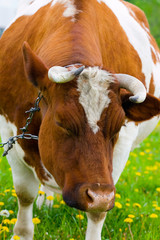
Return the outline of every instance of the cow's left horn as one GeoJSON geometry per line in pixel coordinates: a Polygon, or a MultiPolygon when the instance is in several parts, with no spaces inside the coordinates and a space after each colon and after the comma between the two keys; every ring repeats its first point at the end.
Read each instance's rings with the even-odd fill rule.
{"type": "Polygon", "coordinates": [[[145,87],[141,81],[136,78],[130,75],[124,74],[115,74],[116,77],[120,84],[120,87],[123,88],[124,88],[128,90],[133,93],[133,97],[132,95],[129,99],[130,101],[135,103],[139,103],[143,102],[146,98],[146,94],[147,94],[145,87]]]}
{"type": "Polygon", "coordinates": [[[85,67],[83,66],[80,67],[73,70],[68,70],[67,68],[58,66],[53,66],[55,67],[50,68],[48,72],[48,76],[50,80],[56,83],[64,83],[68,82],[72,80],[76,77],[83,71],[85,67]]]}

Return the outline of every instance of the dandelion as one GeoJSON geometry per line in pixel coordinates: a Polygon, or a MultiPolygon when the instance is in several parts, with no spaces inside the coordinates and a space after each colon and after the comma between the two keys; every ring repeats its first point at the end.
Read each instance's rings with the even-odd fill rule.
{"type": "Polygon", "coordinates": [[[46,193],[43,191],[39,190],[38,193],[40,195],[44,195],[46,193]]]}
{"type": "Polygon", "coordinates": [[[70,238],[69,240],[76,240],[74,238],[70,238]]]}
{"type": "Polygon", "coordinates": [[[12,238],[15,240],[19,240],[21,238],[17,235],[16,235],[12,238]]]}
{"type": "Polygon", "coordinates": [[[6,189],[4,192],[6,193],[10,192],[10,189],[6,189]]]}
{"type": "Polygon", "coordinates": [[[4,202],[0,202],[0,206],[3,206],[4,204],[4,202]]]}
{"type": "Polygon", "coordinates": [[[60,208],[60,205],[56,204],[52,206],[54,207],[52,208],[60,208]]]}
{"type": "Polygon", "coordinates": [[[128,203],[124,204],[128,207],[130,206],[130,203],[128,203]]]}
{"type": "Polygon", "coordinates": [[[132,214],[129,214],[128,217],[130,218],[134,218],[136,217],[132,214]]]}
{"type": "Polygon", "coordinates": [[[126,201],[130,202],[130,200],[131,199],[127,198],[126,201]]]}
{"type": "Polygon", "coordinates": [[[13,197],[17,197],[17,194],[13,192],[12,195],[13,197]]]}
{"type": "Polygon", "coordinates": [[[148,216],[151,218],[158,218],[158,215],[153,213],[148,216]]]}
{"type": "Polygon", "coordinates": [[[159,211],[160,211],[160,207],[157,206],[155,209],[159,211]]]}
{"type": "Polygon", "coordinates": [[[80,214],[79,214],[75,216],[77,217],[75,218],[82,220],[84,219],[84,216],[80,214]]]}
{"type": "Polygon", "coordinates": [[[8,219],[4,219],[3,222],[5,224],[10,224],[10,220],[8,219]]]}
{"type": "Polygon", "coordinates": [[[115,197],[120,199],[121,197],[121,195],[117,193],[116,192],[115,197]]]}
{"type": "Polygon", "coordinates": [[[116,207],[120,209],[122,208],[122,204],[118,202],[115,202],[115,207],[116,207]]]}
{"type": "Polygon", "coordinates": [[[134,202],[133,207],[136,207],[141,208],[141,205],[139,203],[135,203],[134,202]]]}
{"type": "Polygon", "coordinates": [[[156,188],[156,191],[159,192],[160,192],[160,187],[156,188]]]}
{"type": "Polygon", "coordinates": [[[10,215],[9,211],[5,209],[5,210],[0,211],[0,216],[9,217],[10,215]]]}
{"type": "Polygon", "coordinates": [[[135,188],[137,189],[134,189],[135,192],[139,192],[139,189],[135,188]]]}
{"type": "Polygon", "coordinates": [[[33,218],[32,220],[33,224],[39,224],[41,222],[39,218],[33,218]]]}
{"type": "Polygon", "coordinates": [[[134,173],[138,176],[141,176],[141,173],[139,172],[134,173]]]}
{"type": "Polygon", "coordinates": [[[6,232],[10,232],[9,231],[8,227],[4,226],[2,227],[2,231],[6,232]]]}
{"type": "Polygon", "coordinates": [[[131,218],[126,218],[124,221],[124,222],[129,223],[133,222],[133,219],[131,218]]]}
{"type": "Polygon", "coordinates": [[[17,221],[17,219],[15,218],[13,218],[9,221],[11,222],[9,223],[14,225],[17,221]]]}
{"type": "Polygon", "coordinates": [[[122,230],[123,229],[119,228],[119,232],[122,232],[122,230]]]}
{"type": "Polygon", "coordinates": [[[50,201],[54,200],[54,197],[52,196],[47,196],[46,199],[50,201]]]}
{"type": "Polygon", "coordinates": [[[12,214],[15,212],[13,210],[9,210],[9,213],[12,214]]]}
{"type": "Polygon", "coordinates": [[[140,152],[140,155],[143,156],[146,154],[144,152],[140,152]]]}
{"type": "Polygon", "coordinates": [[[61,200],[60,203],[61,205],[65,205],[65,204],[64,200],[61,200]]]}

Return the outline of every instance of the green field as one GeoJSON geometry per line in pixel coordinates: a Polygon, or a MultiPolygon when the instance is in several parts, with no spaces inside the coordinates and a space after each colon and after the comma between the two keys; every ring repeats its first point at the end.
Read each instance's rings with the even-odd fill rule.
{"type": "MultiPolygon", "coordinates": [[[[112,239],[113,240],[127,240],[131,239],[140,240],[160,240],[160,162],[159,149],[160,127],[157,127],[155,131],[141,144],[141,146],[131,153],[123,173],[116,187],[117,191],[115,208],[108,213],[103,229],[102,236],[102,240],[112,239]],[[130,223],[124,221],[126,221],[132,222],[130,223]]],[[[62,200],[61,196],[57,195],[54,200],[54,206],[48,209],[44,204],[41,210],[37,209],[36,204],[34,207],[34,213],[33,217],[37,220],[40,219],[40,223],[35,225],[35,240],[50,240],[54,239],[61,240],[66,240],[71,239],[80,240],[84,239],[86,228],[86,217],[84,213],[67,207],[62,200]]],[[[0,222],[2,225],[2,229],[0,232],[0,239],[6,239],[8,240],[11,235],[17,211],[17,199],[14,190],[11,175],[11,171],[6,159],[1,157],[0,162],[0,208],[1,210],[5,209],[13,211],[8,218],[0,217],[0,222]],[[3,227],[6,226],[6,231],[4,234],[3,227]]]]}
{"type": "MultiPolygon", "coordinates": [[[[131,153],[125,169],[116,186],[117,192],[116,197],[116,201],[114,209],[108,213],[102,232],[102,240],[160,240],[160,152],[159,148],[160,136],[160,126],[158,126],[152,134],[135,150],[131,153]]],[[[43,205],[41,210],[37,209],[36,204],[34,206],[34,211],[33,216],[35,224],[35,240],[84,240],[87,222],[85,213],[67,207],[62,200],[61,196],[57,195],[54,198],[54,202],[53,207],[49,208],[43,205]]],[[[17,200],[12,181],[11,170],[7,162],[6,158],[2,158],[2,150],[0,150],[0,211],[6,209],[11,213],[9,217],[0,216],[0,240],[9,240],[11,237],[17,213],[17,200]]],[[[145,12],[149,20],[152,34],[154,35],[159,45],[160,45],[160,0],[132,0],[131,2],[142,8],[145,12]]]]}

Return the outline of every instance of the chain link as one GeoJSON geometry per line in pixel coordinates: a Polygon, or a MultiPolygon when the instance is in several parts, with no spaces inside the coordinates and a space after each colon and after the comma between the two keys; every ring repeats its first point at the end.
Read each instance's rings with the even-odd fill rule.
{"type": "Polygon", "coordinates": [[[30,134],[26,134],[27,130],[28,132],[28,127],[31,123],[35,112],[40,111],[39,104],[39,103],[41,100],[43,96],[41,93],[40,91],[38,95],[38,96],[35,102],[34,107],[30,107],[32,108],[24,113],[30,113],[28,118],[27,118],[25,126],[22,128],[19,129],[22,131],[22,134],[15,136],[9,138],[7,142],[3,143],[0,143],[0,148],[5,147],[3,146],[7,145],[7,150],[4,151],[3,156],[6,156],[7,155],[9,150],[13,148],[13,144],[15,144],[18,139],[25,139],[30,140],[30,139],[34,140],[38,140],[38,136],[37,136],[30,134]]]}

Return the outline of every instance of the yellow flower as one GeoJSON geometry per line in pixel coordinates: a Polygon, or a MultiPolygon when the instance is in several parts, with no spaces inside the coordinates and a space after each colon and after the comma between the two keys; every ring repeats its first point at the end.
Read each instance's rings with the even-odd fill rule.
{"type": "Polygon", "coordinates": [[[130,203],[128,203],[124,204],[128,207],[130,206],[130,203]]]}
{"type": "Polygon", "coordinates": [[[123,229],[119,228],[119,232],[122,232],[122,230],[123,229]]]}
{"type": "Polygon", "coordinates": [[[149,217],[152,218],[158,218],[158,215],[153,213],[152,214],[151,213],[149,217]]]}
{"type": "Polygon", "coordinates": [[[126,218],[124,221],[124,222],[129,223],[133,222],[133,219],[129,218],[126,218]]]}
{"type": "Polygon", "coordinates": [[[62,201],[61,199],[60,204],[65,205],[65,203],[63,199],[62,201]]]}
{"type": "Polygon", "coordinates": [[[115,207],[116,207],[120,209],[122,208],[122,204],[118,202],[115,202],[115,207]]]}
{"type": "Polygon", "coordinates": [[[143,156],[146,154],[144,152],[140,152],[140,155],[143,156]]]}
{"type": "Polygon", "coordinates": [[[154,207],[157,207],[157,204],[155,203],[151,205],[154,207]]]}
{"type": "Polygon", "coordinates": [[[148,171],[144,171],[145,175],[146,174],[150,173],[148,171]]]}
{"type": "Polygon", "coordinates": [[[5,193],[10,192],[10,189],[7,189],[4,191],[5,193]]]}
{"type": "Polygon", "coordinates": [[[69,240],[76,240],[74,238],[70,238],[69,240]]]}
{"type": "Polygon", "coordinates": [[[160,192],[160,187],[156,188],[156,191],[159,192],[160,192]]]}
{"type": "Polygon", "coordinates": [[[4,204],[4,202],[0,202],[0,206],[3,206],[4,204]]]}
{"type": "Polygon", "coordinates": [[[12,238],[15,240],[19,240],[21,238],[17,235],[16,235],[12,238]]]}
{"type": "Polygon", "coordinates": [[[121,195],[117,193],[116,192],[115,197],[120,199],[121,197],[121,195]]]}
{"type": "Polygon", "coordinates": [[[136,207],[141,208],[141,205],[139,203],[135,203],[134,202],[133,207],[136,207]]]}
{"type": "Polygon", "coordinates": [[[17,219],[15,218],[13,218],[9,221],[11,222],[9,223],[14,225],[17,221],[17,219]]]}
{"type": "Polygon", "coordinates": [[[4,219],[3,222],[5,224],[10,224],[10,220],[8,219],[4,219]]]}
{"type": "Polygon", "coordinates": [[[137,189],[134,189],[135,192],[139,192],[139,189],[135,188],[137,189]]]}
{"type": "Polygon", "coordinates": [[[32,220],[33,224],[39,224],[41,222],[39,218],[33,218],[32,220]]]}
{"type": "Polygon", "coordinates": [[[130,202],[130,200],[131,199],[127,198],[126,201],[130,202]]]}
{"type": "Polygon", "coordinates": [[[82,220],[84,219],[84,216],[80,214],[79,214],[75,216],[77,217],[75,218],[82,220]]]}
{"type": "Polygon", "coordinates": [[[134,218],[136,217],[132,214],[129,214],[128,217],[130,218],[134,218]]]}
{"type": "Polygon", "coordinates": [[[52,206],[54,207],[52,208],[60,208],[60,205],[56,204],[52,206]]]}
{"type": "Polygon", "coordinates": [[[150,149],[146,149],[147,154],[148,153],[152,151],[150,149]]]}
{"type": "Polygon", "coordinates": [[[9,231],[8,227],[4,226],[2,227],[3,231],[8,232],[9,232],[9,231]]]}
{"type": "Polygon", "coordinates": [[[15,213],[11,210],[9,210],[9,213],[11,214],[15,213]]]}
{"type": "Polygon", "coordinates": [[[46,193],[43,191],[39,190],[38,193],[40,195],[44,195],[46,193]]]}
{"type": "Polygon", "coordinates": [[[159,211],[160,211],[160,207],[157,206],[155,209],[159,211]]]}
{"type": "Polygon", "coordinates": [[[138,176],[141,176],[141,173],[139,172],[134,173],[138,176]]]}
{"type": "Polygon", "coordinates": [[[46,199],[50,201],[54,200],[54,197],[52,196],[47,196],[46,199]]]}
{"type": "Polygon", "coordinates": [[[17,197],[17,194],[16,193],[12,193],[13,198],[14,197],[17,197]]]}

